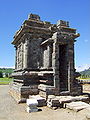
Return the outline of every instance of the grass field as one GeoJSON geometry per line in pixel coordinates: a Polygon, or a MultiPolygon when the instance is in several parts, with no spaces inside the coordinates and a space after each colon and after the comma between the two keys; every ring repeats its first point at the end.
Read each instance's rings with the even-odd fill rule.
{"type": "Polygon", "coordinates": [[[12,78],[0,78],[0,84],[9,84],[12,80],[12,78]]]}
{"type": "Polygon", "coordinates": [[[82,78],[78,77],[77,79],[84,80],[90,80],[90,78],[82,78]]]}

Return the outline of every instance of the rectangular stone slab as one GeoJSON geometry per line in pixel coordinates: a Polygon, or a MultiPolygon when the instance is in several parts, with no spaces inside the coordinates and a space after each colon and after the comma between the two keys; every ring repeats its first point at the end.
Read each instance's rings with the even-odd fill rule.
{"type": "Polygon", "coordinates": [[[38,108],[35,108],[31,109],[30,107],[26,107],[28,108],[26,109],[28,113],[33,112],[37,112],[38,110],[38,108]]]}
{"type": "Polygon", "coordinates": [[[37,106],[38,105],[38,101],[35,99],[27,99],[27,105],[30,106],[37,106]]]}
{"type": "Polygon", "coordinates": [[[76,111],[76,112],[86,108],[90,108],[90,105],[84,102],[78,101],[80,102],[76,102],[66,103],[66,108],[68,108],[72,110],[76,111]]]}
{"type": "Polygon", "coordinates": [[[41,95],[33,95],[31,96],[30,94],[29,99],[36,99],[38,102],[38,107],[41,107],[46,105],[46,99],[45,98],[40,96],[41,95]]]}

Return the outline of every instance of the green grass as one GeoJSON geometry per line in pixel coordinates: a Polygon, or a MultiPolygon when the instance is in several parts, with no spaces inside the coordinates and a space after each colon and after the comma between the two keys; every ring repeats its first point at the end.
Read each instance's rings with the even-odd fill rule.
{"type": "Polygon", "coordinates": [[[79,78],[82,80],[90,80],[90,78],[79,78]]]}
{"type": "Polygon", "coordinates": [[[0,78],[0,85],[3,84],[9,84],[12,80],[12,78],[0,78]]]}
{"type": "Polygon", "coordinates": [[[90,82],[90,78],[82,78],[78,77],[78,80],[85,82],[90,82]]]}
{"type": "Polygon", "coordinates": [[[78,79],[83,80],[90,80],[90,78],[82,78],[78,77],[78,79]]]}

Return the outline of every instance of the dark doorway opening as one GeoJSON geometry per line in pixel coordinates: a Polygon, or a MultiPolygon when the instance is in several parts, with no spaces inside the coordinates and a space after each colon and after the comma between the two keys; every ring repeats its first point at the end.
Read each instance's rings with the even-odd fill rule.
{"type": "Polygon", "coordinates": [[[68,66],[67,56],[68,58],[67,51],[68,53],[67,49],[67,45],[59,45],[59,71],[60,85],[60,91],[68,91],[68,67],[67,64],[68,66]]]}

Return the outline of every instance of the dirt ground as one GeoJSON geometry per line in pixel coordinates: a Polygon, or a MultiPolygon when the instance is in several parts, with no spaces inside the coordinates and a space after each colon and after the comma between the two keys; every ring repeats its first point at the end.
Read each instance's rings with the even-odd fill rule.
{"type": "Polygon", "coordinates": [[[47,107],[41,107],[42,111],[31,113],[27,113],[26,111],[26,107],[27,107],[25,103],[21,104],[17,104],[15,100],[8,94],[9,86],[7,85],[0,85],[0,120],[87,120],[86,118],[87,110],[85,109],[78,112],[77,112],[70,110],[61,108],[63,109],[61,109],[53,110],[47,107]]]}

